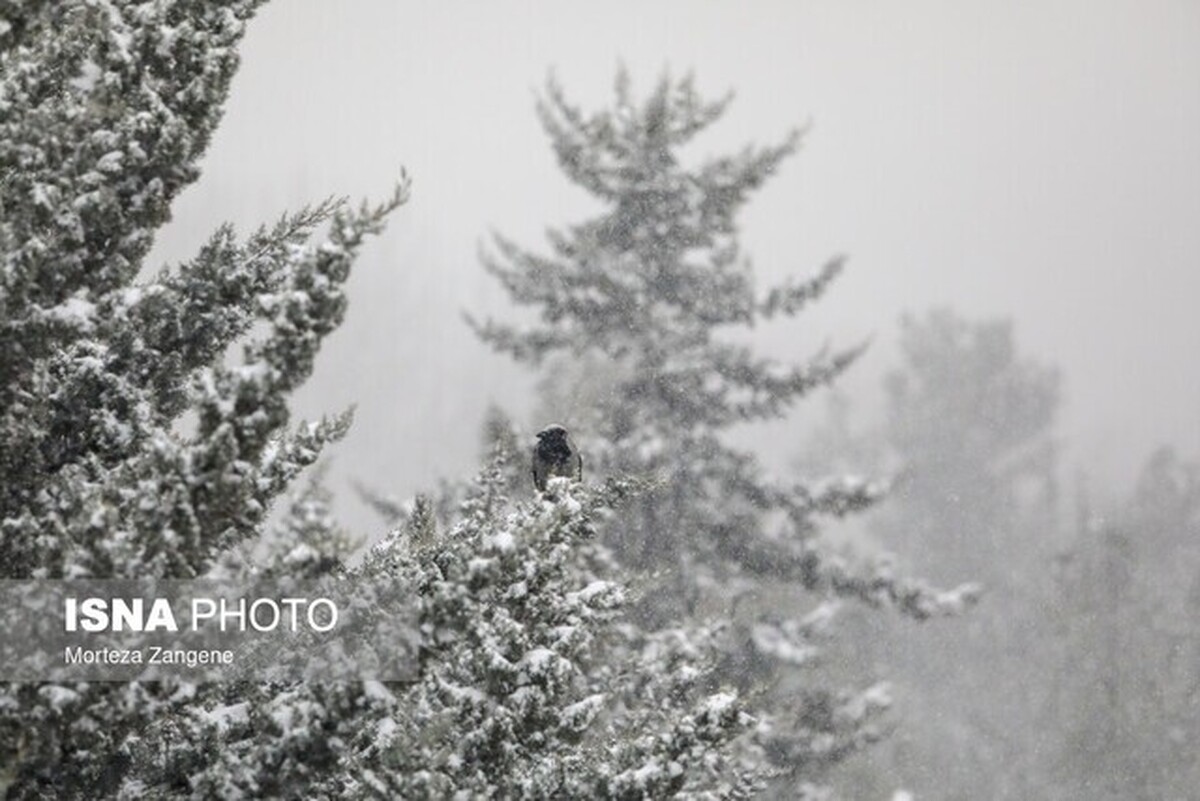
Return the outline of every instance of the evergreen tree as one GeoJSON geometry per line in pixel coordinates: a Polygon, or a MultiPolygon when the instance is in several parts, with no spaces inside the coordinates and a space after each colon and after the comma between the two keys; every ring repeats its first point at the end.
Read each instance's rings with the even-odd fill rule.
{"type": "MultiPolygon", "coordinates": [[[[639,489],[634,482],[613,480],[598,488],[571,487],[560,478],[548,500],[513,504],[503,494],[510,454],[500,448],[470,487],[444,536],[433,531],[428,501],[418,501],[405,523],[371,549],[362,565],[344,570],[349,581],[407,586],[414,605],[417,662],[411,680],[386,682],[205,685],[188,704],[161,712],[132,743],[132,766],[117,794],[127,796],[166,791],[197,797],[565,798],[746,797],[762,784],[762,762],[746,739],[752,722],[733,691],[711,687],[712,655],[678,647],[698,640],[679,630],[647,638],[618,624],[626,595],[610,557],[593,536],[594,522],[639,489]]],[[[306,528],[309,537],[297,549],[323,556],[308,563],[333,563],[336,525],[321,506],[321,493],[308,490],[297,499],[285,529],[306,528]]]]}
{"type": "MultiPolygon", "coordinates": [[[[213,234],[194,258],[171,269],[140,278],[156,231],[168,221],[171,201],[195,179],[237,65],[237,45],[259,2],[67,2],[4,3],[0,23],[0,572],[5,578],[100,577],[193,577],[205,574],[222,554],[260,532],[272,501],[347,428],[348,415],[292,426],[286,399],[310,374],[319,345],[345,314],[344,281],[359,250],[407,195],[403,182],[385,204],[357,209],[329,202],[283,218],[243,239],[226,225],[213,234]],[[236,342],[245,342],[240,363],[226,365],[223,354],[236,342]]],[[[177,685],[136,684],[3,685],[0,707],[0,760],[9,792],[18,797],[94,797],[114,793],[133,764],[130,743],[164,711],[191,700],[177,685]]]]}
{"type": "Polygon", "coordinates": [[[1200,775],[1192,746],[1200,735],[1200,643],[1200,545],[1200,465],[1182,460],[1170,448],[1161,448],[1146,462],[1130,499],[1103,517],[1083,508],[1075,541],[1061,557],[1054,611],[1053,689],[1042,725],[1052,736],[1040,768],[1051,798],[1186,798],[1193,794],[1200,775]]]}
{"type": "MultiPolygon", "coordinates": [[[[871,443],[896,474],[891,494],[872,520],[871,529],[880,542],[903,544],[903,552],[938,577],[967,576],[981,580],[988,590],[985,604],[968,618],[947,626],[916,629],[861,616],[850,634],[856,661],[870,672],[886,669],[907,705],[922,710],[853,780],[864,784],[900,781],[920,797],[951,799],[965,797],[1024,798],[1042,791],[1030,736],[1049,692],[1050,677],[1040,668],[1050,660],[1053,637],[1045,611],[1052,597],[1049,566],[1057,548],[1055,423],[1059,393],[1057,372],[1020,352],[1009,320],[967,320],[947,308],[918,316],[904,316],[900,329],[900,362],[885,378],[886,404],[883,423],[876,430],[850,436],[871,443]]],[[[849,430],[843,416],[832,416],[830,434],[849,430]]]]}
{"type": "MultiPolygon", "coordinates": [[[[641,526],[623,525],[615,534],[618,555],[644,566],[671,568],[687,608],[694,609],[709,582],[741,575],[765,575],[831,589],[875,603],[893,602],[920,618],[936,611],[938,598],[919,587],[877,576],[859,581],[834,560],[824,560],[813,540],[814,517],[846,515],[873,502],[878,490],[865,481],[833,480],[817,487],[775,485],[763,479],[752,456],[726,445],[719,436],[737,423],[777,419],[806,393],[831,381],[854,360],[861,348],[818,354],[801,366],[781,366],[721,337],[722,332],[797,313],[821,295],[841,270],[842,260],[832,260],[814,277],[757,293],[737,240],[735,214],[799,143],[796,133],[777,146],[745,149],[736,156],[713,158],[692,169],[680,162],[679,150],[720,117],[729,101],[704,102],[687,79],[675,84],[665,77],[642,105],[635,105],[625,71],[617,79],[615,108],[588,117],[569,103],[552,79],[538,109],[564,173],[606,205],[602,215],[562,231],[548,231],[553,255],[539,256],[497,234],[495,254],[485,255],[485,267],[502,282],[516,303],[537,308],[540,322],[524,330],[504,323],[470,321],[485,342],[535,367],[548,355],[562,350],[574,357],[597,356],[611,364],[616,376],[590,407],[576,411],[589,438],[588,459],[602,471],[669,476],[666,494],[646,502],[641,526]],[[787,522],[778,530],[759,522],[768,511],[782,512],[787,522]]],[[[562,368],[546,380],[570,382],[581,378],[562,368]]]]}
{"type": "Polygon", "coordinates": [[[401,797],[444,797],[457,793],[534,798],[569,797],[630,798],[661,797],[681,792],[729,797],[750,793],[762,778],[751,753],[742,758],[740,737],[751,723],[731,691],[710,686],[711,654],[679,650],[672,642],[696,642],[680,630],[650,638],[617,623],[626,595],[607,549],[594,541],[595,523],[638,488],[635,482],[612,480],[598,488],[575,487],[558,478],[545,500],[519,503],[510,512],[505,494],[511,455],[501,446],[462,503],[459,522],[440,540],[420,546],[394,537],[375,547],[364,569],[371,572],[392,561],[419,596],[422,643],[421,679],[405,690],[409,742],[390,751],[390,792],[401,797]]]}
{"type": "Polygon", "coordinates": [[[257,2],[127,4],[68,2],[11,10],[3,53],[0,246],[3,250],[3,349],[0,353],[0,513],[4,536],[0,562],[7,577],[78,575],[189,577],[203,571],[215,552],[256,532],[273,497],[346,426],[346,416],[288,430],[287,395],[308,377],[320,342],[341,320],[346,306],[342,286],[361,244],[406,197],[403,186],[382,206],[350,210],[333,203],[302,211],[241,241],[229,226],[219,229],[192,260],[145,280],[137,280],[156,230],[169,219],[169,202],[198,175],[196,165],[216,124],[237,61],[235,47],[257,2]],[[240,366],[226,367],[221,355],[260,322],[266,333],[246,344],[240,366]],[[198,419],[194,432],[185,433],[177,423],[190,410],[198,419]],[[331,223],[323,243],[305,244],[323,222],[331,223]]]}
{"type": "Polygon", "coordinates": [[[0,686],[0,791],[13,798],[471,797],[743,797],[762,781],[751,724],[736,695],[710,678],[715,656],[693,646],[706,640],[679,629],[648,636],[615,620],[625,591],[592,531],[595,521],[637,488],[616,480],[597,488],[552,487],[551,498],[510,508],[504,498],[503,450],[453,512],[421,497],[399,514],[404,523],[358,567],[347,566],[348,535],[335,523],[319,476],[295,493],[259,558],[253,549],[273,504],[349,423],[347,414],[313,424],[291,424],[287,397],[310,375],[319,345],[345,314],[344,281],[362,245],[406,197],[406,185],[376,208],[329,203],[292,215],[243,239],[223,226],[192,260],[146,277],[143,268],[155,231],[168,221],[170,201],[193,180],[237,66],[236,46],[259,2],[66,2],[0,4],[0,570],[5,578],[181,578],[284,574],[388,581],[411,588],[418,659],[411,682],[7,683],[0,686]],[[240,341],[243,358],[227,364],[226,353],[240,341]]]}
{"type": "MultiPolygon", "coordinates": [[[[808,393],[831,382],[853,361],[861,348],[817,353],[802,365],[783,365],[761,357],[730,336],[765,321],[794,316],[824,293],[843,266],[834,258],[814,276],[759,292],[738,243],[736,217],[742,206],[796,148],[798,137],[687,165],[680,152],[723,114],[729,98],[708,103],[697,94],[690,78],[675,83],[664,77],[644,101],[635,101],[625,71],[619,73],[614,107],[585,116],[551,79],[537,109],[563,172],[604,207],[597,217],[548,233],[550,253],[532,252],[497,234],[483,262],[517,304],[535,309],[537,321],[527,327],[467,318],[481,338],[497,350],[535,368],[551,358],[542,385],[557,398],[584,396],[591,402],[571,409],[570,421],[587,456],[588,474],[623,473],[656,477],[662,486],[639,502],[636,514],[620,516],[604,532],[618,559],[631,566],[657,571],[656,590],[639,609],[647,626],[701,617],[716,604],[775,583],[897,608],[919,619],[961,608],[970,591],[939,592],[898,576],[886,560],[860,566],[830,551],[816,538],[818,518],[843,516],[868,506],[879,494],[874,484],[850,478],[829,479],[814,485],[782,485],[766,479],[752,455],[729,446],[722,436],[737,424],[777,419],[808,393]],[[605,385],[596,387],[599,364],[605,385]]],[[[810,777],[869,738],[865,727],[880,693],[862,695],[802,694],[793,725],[776,727],[773,752],[801,777],[810,777]]],[[[814,626],[803,615],[745,620],[731,636],[727,674],[748,683],[762,680],[767,662],[804,663],[814,626]]]]}
{"type": "Polygon", "coordinates": [[[907,315],[902,321],[900,343],[902,364],[886,378],[887,416],[882,435],[901,464],[901,476],[896,483],[888,536],[904,536],[915,550],[929,554],[930,568],[940,573],[969,574],[993,584],[1012,588],[1014,576],[1029,575],[1032,567],[1045,565],[1055,543],[1047,534],[1056,522],[1045,512],[1056,504],[1056,454],[1053,433],[1060,393],[1057,371],[1019,354],[1010,320],[968,321],[944,308],[918,318],[907,315]]]}

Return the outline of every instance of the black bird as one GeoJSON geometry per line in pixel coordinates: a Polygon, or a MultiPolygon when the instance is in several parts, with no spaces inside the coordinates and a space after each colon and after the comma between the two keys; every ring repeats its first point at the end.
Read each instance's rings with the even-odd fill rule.
{"type": "Polygon", "coordinates": [[[551,425],[539,432],[532,456],[532,473],[534,484],[538,491],[544,492],[550,477],[565,477],[577,481],[582,481],[582,460],[579,452],[566,429],[560,425],[551,425]]]}

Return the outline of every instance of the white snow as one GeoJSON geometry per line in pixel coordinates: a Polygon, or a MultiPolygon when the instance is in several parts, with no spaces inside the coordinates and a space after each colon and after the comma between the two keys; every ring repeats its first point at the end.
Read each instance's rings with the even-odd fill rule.
{"type": "Polygon", "coordinates": [[[234,704],[217,706],[212,709],[202,711],[198,714],[205,722],[215,725],[221,733],[235,725],[245,725],[249,723],[249,706],[247,701],[234,704]]]}
{"type": "Polygon", "coordinates": [[[511,530],[503,529],[490,538],[490,545],[497,550],[507,552],[512,550],[515,544],[511,530]]]}
{"type": "Polygon", "coordinates": [[[703,702],[702,707],[703,712],[714,717],[718,717],[727,713],[737,702],[737,698],[736,694],[729,692],[719,692],[710,696],[703,702]]]}
{"type": "Polygon", "coordinates": [[[76,294],[62,303],[46,310],[45,315],[49,318],[62,323],[85,329],[90,328],[93,323],[96,312],[96,307],[94,303],[76,294]]]}
{"type": "Polygon", "coordinates": [[[809,663],[816,655],[818,651],[815,647],[803,642],[796,642],[790,638],[776,624],[761,623],[753,626],[751,635],[754,646],[759,652],[773,657],[783,662],[797,666],[809,663]]]}
{"type": "Polygon", "coordinates": [[[389,704],[395,701],[395,697],[387,687],[379,681],[371,680],[363,682],[363,694],[368,698],[374,700],[382,701],[389,704]]]}
{"type": "Polygon", "coordinates": [[[618,589],[612,582],[603,580],[597,580],[592,582],[582,589],[570,595],[585,603],[589,603],[598,596],[612,592],[618,589]]]}
{"type": "Polygon", "coordinates": [[[47,685],[38,690],[39,695],[47,699],[50,705],[55,709],[60,711],[66,706],[78,700],[79,698],[79,693],[72,689],[66,687],[55,685],[47,685]]]}
{"type": "Polygon", "coordinates": [[[320,553],[313,547],[306,543],[300,543],[296,545],[284,556],[283,561],[285,565],[294,565],[312,563],[320,560],[320,553]]]}
{"type": "Polygon", "coordinates": [[[114,150],[103,155],[98,161],[96,167],[101,173],[117,173],[121,171],[123,159],[125,154],[121,151],[114,150]]]}

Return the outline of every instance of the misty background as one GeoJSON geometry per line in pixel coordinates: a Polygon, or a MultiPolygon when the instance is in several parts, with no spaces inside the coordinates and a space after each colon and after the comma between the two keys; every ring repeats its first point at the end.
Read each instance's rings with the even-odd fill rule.
{"type": "MultiPolygon", "coordinates": [[[[887,469],[868,452],[891,412],[884,377],[903,366],[901,315],[946,307],[966,321],[1011,320],[1019,362],[1058,370],[1061,401],[1045,431],[1055,448],[1056,499],[994,507],[1003,492],[942,512],[935,497],[954,481],[954,451],[928,447],[926,477],[877,519],[828,527],[878,533],[915,573],[945,581],[978,578],[993,589],[979,614],[934,629],[857,620],[838,668],[867,680],[882,672],[902,687],[898,736],[851,767],[848,784],[872,798],[897,784],[957,797],[1026,797],[1030,789],[995,766],[1053,771],[1070,762],[1084,778],[1099,759],[1115,774],[1153,769],[1140,751],[1126,768],[1116,757],[1146,732],[1120,718],[1144,699],[1173,697],[1129,684],[1129,662],[1104,655],[1171,647],[1141,616],[1159,614],[1158,596],[1112,590],[1114,571],[1135,570],[1153,578],[1176,551],[1145,509],[1170,506],[1133,488],[1168,484],[1185,471],[1172,461],[1147,462],[1163,444],[1188,463],[1200,458],[1200,323],[1194,310],[1200,277],[1200,6],[1190,2],[1001,4],[885,3],[409,3],[276,0],[251,24],[224,120],[201,167],[205,178],[184,193],[151,262],[187,259],[217,224],[232,220],[242,232],[326,195],[384,197],[404,166],[414,178],[413,198],[354,269],[347,322],[330,338],[294,408],[309,419],[357,404],[356,426],[333,454],[329,476],[343,521],[370,540],[384,527],[351,490],[353,480],[402,498],[476,469],[484,409],[497,402],[529,427],[540,400],[533,375],[475,339],[460,315],[520,319],[478,260],[478,249],[493,229],[537,251],[545,227],[569,224],[597,210],[560,173],[534,112],[534,98],[550,68],[585,111],[607,104],[618,65],[626,65],[641,96],[661,74],[694,72],[701,93],[738,95],[724,118],[693,147],[696,158],[779,141],[794,127],[808,128],[800,150],[747,206],[740,233],[760,286],[814,272],[833,254],[847,254],[849,267],[827,296],[796,320],[761,328],[753,334],[759,352],[796,362],[827,344],[846,347],[870,337],[871,348],[836,385],[854,436],[831,429],[829,392],[818,392],[786,421],[749,427],[737,436],[780,475],[806,468],[887,469]],[[1080,513],[1125,509],[1111,528],[1080,513]],[[1039,735],[1061,728],[1065,747],[1039,735]]],[[[1131,673],[1164,681],[1175,675],[1147,654],[1131,673]]],[[[1155,732],[1170,715],[1130,713],[1155,732]]],[[[1185,530],[1163,510],[1173,537],[1185,530]]]]}
{"type": "MultiPolygon", "coordinates": [[[[497,3],[282,0],[268,5],[250,27],[224,120],[202,165],[205,178],[184,193],[151,262],[174,262],[192,254],[215,225],[228,219],[243,231],[326,195],[383,197],[404,165],[414,178],[414,197],[351,276],[349,318],[325,348],[296,408],[307,418],[358,404],[356,426],[334,455],[334,484],[355,477],[403,496],[474,467],[482,411],[492,399],[521,415],[533,408],[531,378],[473,338],[459,314],[505,312],[500,290],[477,265],[477,247],[492,228],[535,246],[545,228],[589,213],[586,197],[559,176],[533,110],[534,93],[551,67],[584,109],[608,100],[617,64],[626,63],[641,92],[663,71],[694,71],[701,91],[738,95],[725,120],[702,141],[703,154],[781,138],[793,127],[810,126],[801,149],[742,216],[744,245],[764,286],[785,274],[813,272],[832,253],[848,254],[848,270],[829,297],[797,323],[758,331],[765,352],[783,356],[873,337],[873,346],[838,385],[865,418],[879,410],[881,376],[894,362],[900,313],[947,305],[969,319],[1011,316],[1021,351],[1062,370],[1064,397],[1058,430],[1068,471],[1085,470],[1095,486],[1124,486],[1154,446],[1171,442],[1184,454],[1200,453],[1200,320],[1193,309],[1200,282],[1200,7],[1190,2],[890,3],[497,3]]],[[[755,427],[747,436],[768,465],[784,470],[824,405],[818,398],[787,424],[755,427]]],[[[353,498],[343,498],[344,513],[356,527],[377,525],[353,498]]]]}

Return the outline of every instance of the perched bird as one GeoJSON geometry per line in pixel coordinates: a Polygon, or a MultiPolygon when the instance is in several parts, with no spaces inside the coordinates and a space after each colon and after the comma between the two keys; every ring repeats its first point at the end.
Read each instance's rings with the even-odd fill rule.
{"type": "Polygon", "coordinates": [[[544,492],[549,479],[553,477],[565,477],[577,481],[582,481],[582,460],[579,452],[566,429],[560,425],[551,425],[536,434],[537,440],[532,453],[532,473],[534,484],[538,491],[544,492]]]}

